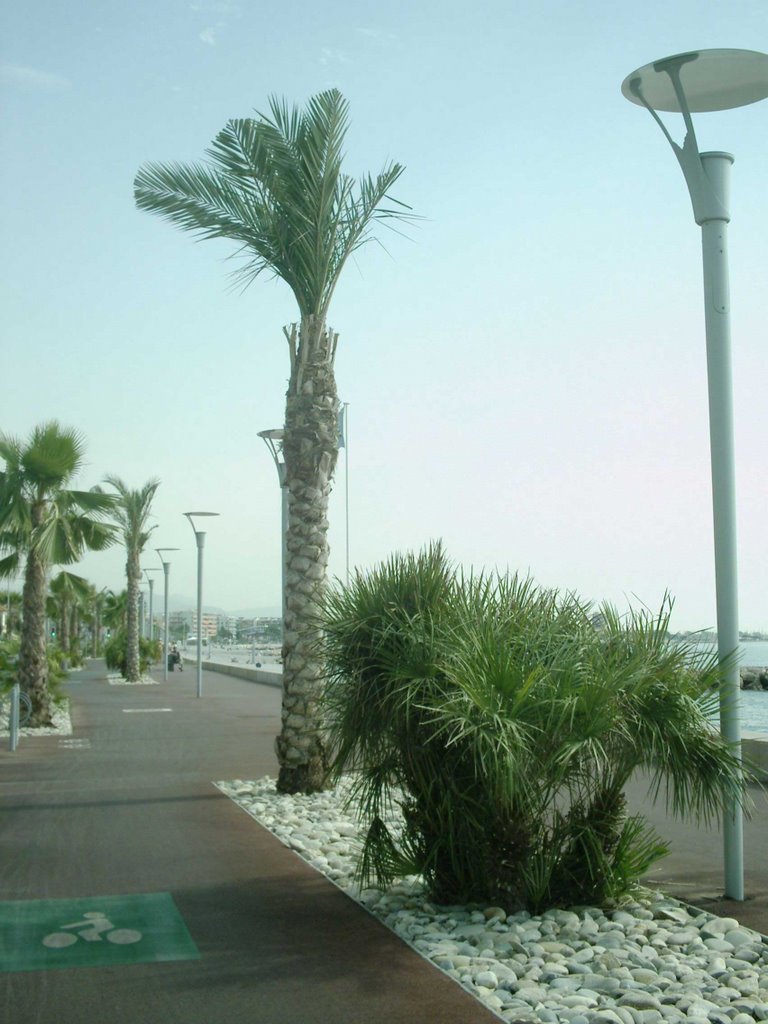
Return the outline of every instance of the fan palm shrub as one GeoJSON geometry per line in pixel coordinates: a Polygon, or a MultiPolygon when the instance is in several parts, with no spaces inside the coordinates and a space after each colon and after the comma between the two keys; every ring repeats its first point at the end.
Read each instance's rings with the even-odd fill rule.
{"type": "Polygon", "coordinates": [[[348,102],[333,88],[311,97],[303,110],[272,98],[269,114],[229,121],[208,150],[209,164],[147,164],[135,178],[135,200],[140,209],[155,213],[203,239],[223,238],[234,242],[244,262],[237,274],[245,287],[264,272],[285,282],[294,294],[300,320],[284,329],[290,362],[282,445],[288,501],[284,607],[282,728],[276,746],[280,767],[278,787],[283,792],[312,792],[324,788],[328,767],[317,706],[324,680],[315,640],[316,609],[324,591],[329,554],[327,509],[338,449],[338,399],[334,368],[338,335],[327,323],[331,300],[347,259],[370,239],[375,222],[409,219],[409,209],[389,196],[404,167],[390,162],[377,176],[365,175],[357,182],[342,170],[345,138],[349,123],[348,102]]]}
{"type": "MultiPolygon", "coordinates": [[[[123,678],[128,679],[129,644],[127,630],[121,627],[105,644],[104,649],[105,662],[108,669],[119,671],[123,678]]],[[[162,653],[162,646],[160,641],[156,639],[151,640],[143,637],[139,639],[139,677],[144,676],[149,670],[152,664],[160,660],[162,653]]]]}
{"type": "Polygon", "coordinates": [[[463,577],[454,573],[439,544],[418,555],[398,556],[328,593],[323,610],[323,651],[328,669],[325,703],[335,774],[353,773],[353,798],[367,827],[358,872],[363,883],[387,884],[400,874],[421,873],[432,898],[442,903],[489,902],[536,912],[550,906],[604,903],[625,893],[668,848],[641,816],[628,816],[623,789],[634,772],[645,771],[652,796],[663,792],[674,813],[706,821],[745,793],[743,765],[710,725],[722,684],[718,660],[668,640],[669,602],[657,616],[635,611],[622,618],[606,605],[598,616],[574,595],[545,590],[520,577],[463,577]],[[400,811],[401,827],[390,824],[393,807],[400,811]]]}

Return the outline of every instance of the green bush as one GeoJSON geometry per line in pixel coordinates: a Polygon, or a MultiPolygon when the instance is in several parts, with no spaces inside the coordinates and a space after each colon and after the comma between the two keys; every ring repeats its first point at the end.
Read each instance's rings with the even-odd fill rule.
{"type": "Polygon", "coordinates": [[[80,636],[71,638],[68,654],[69,668],[74,669],[80,668],[84,665],[83,650],[83,646],[80,636]]]}
{"type": "MultiPolygon", "coordinates": [[[[107,668],[119,671],[125,677],[127,669],[127,632],[121,629],[115,632],[104,648],[104,655],[107,668]]],[[[146,638],[139,638],[139,647],[140,675],[146,674],[152,664],[157,662],[162,656],[162,646],[159,640],[150,640],[146,638]]]]}
{"type": "MultiPolygon", "coordinates": [[[[20,637],[13,637],[8,640],[0,641],[0,693],[7,693],[18,680],[18,657],[20,645],[20,637]]],[[[61,684],[66,677],[66,671],[63,665],[63,654],[57,649],[49,646],[47,650],[48,672],[48,689],[55,703],[60,703],[64,698],[61,689],[61,684]]]]}
{"type": "Polygon", "coordinates": [[[599,614],[572,595],[543,590],[520,577],[461,577],[452,570],[438,544],[420,555],[398,556],[328,594],[323,612],[323,650],[328,673],[325,703],[335,773],[353,772],[354,797],[367,830],[359,866],[360,882],[387,885],[400,874],[421,873],[432,898],[442,903],[489,902],[538,913],[546,907],[605,903],[624,894],[668,848],[640,816],[627,816],[623,787],[636,770],[645,769],[653,796],[664,788],[671,809],[706,822],[734,798],[744,798],[742,766],[709,723],[723,684],[716,657],[704,658],[668,639],[669,602],[657,616],[632,612],[623,619],[608,605],[599,614]],[[399,807],[404,825],[400,832],[387,824],[391,807],[399,807]]]}
{"type": "Polygon", "coordinates": [[[16,636],[6,640],[0,641],[0,694],[7,692],[17,681],[17,665],[20,642],[16,636]]]}

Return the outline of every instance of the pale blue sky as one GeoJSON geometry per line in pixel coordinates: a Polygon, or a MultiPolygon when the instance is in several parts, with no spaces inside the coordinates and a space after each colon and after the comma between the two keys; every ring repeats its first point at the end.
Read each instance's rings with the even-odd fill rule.
{"type": "MultiPolygon", "coordinates": [[[[274,469],[256,431],[282,424],[288,358],[281,328],[297,316],[289,289],[264,278],[243,295],[229,286],[226,243],[201,243],[134,207],[131,181],[144,160],[197,160],[228,118],[266,109],[270,93],[298,102],[326,87],[337,86],[350,101],[349,170],[376,171],[391,157],[408,166],[395,193],[425,218],[405,239],[387,232],[348,266],[329,317],[340,334],[337,373],[340,394],[350,405],[351,561],[363,565],[442,536],[452,557],[465,565],[519,569],[543,584],[576,590],[587,598],[658,605],[666,589],[675,596],[678,628],[708,628],[715,623],[709,458],[699,236],[678,164],[651,118],[619,93],[624,75],[653,59],[698,47],[768,48],[768,10],[763,0],[608,2],[344,2],[271,4],[201,0],[28,2],[5,7],[0,68],[4,105],[2,178],[3,430],[22,435],[49,417],[78,428],[88,439],[87,487],[114,472],[135,487],[158,475],[156,544],[184,548],[173,558],[172,592],[193,596],[196,564],[192,533],[181,513],[194,508],[214,509],[206,551],[206,602],[230,608],[279,605],[279,492],[274,469]]],[[[742,627],[768,629],[768,495],[767,196],[768,103],[696,118],[701,147],[734,151],[731,257],[742,627]]],[[[122,587],[123,557],[119,549],[84,560],[80,570],[100,586],[122,587]]],[[[332,571],[344,572],[344,458],[331,506],[332,571]]],[[[681,126],[671,114],[667,121],[680,142],[681,126]]]]}

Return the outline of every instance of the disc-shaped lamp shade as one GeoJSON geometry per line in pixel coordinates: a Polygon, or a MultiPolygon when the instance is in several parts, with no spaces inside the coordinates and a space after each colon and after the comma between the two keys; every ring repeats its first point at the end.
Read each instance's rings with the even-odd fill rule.
{"type": "Polygon", "coordinates": [[[681,107],[670,76],[665,69],[679,67],[680,80],[690,112],[701,112],[723,110],[750,104],[768,97],[768,55],[755,51],[736,49],[711,49],[676,55],[651,63],[633,72],[622,83],[622,94],[632,102],[642,106],[642,101],[635,91],[638,86],[647,104],[655,110],[681,112],[681,107]]]}

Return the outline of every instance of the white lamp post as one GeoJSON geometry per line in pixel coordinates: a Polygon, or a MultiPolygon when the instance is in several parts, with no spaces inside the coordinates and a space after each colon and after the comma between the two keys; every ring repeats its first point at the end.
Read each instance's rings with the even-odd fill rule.
{"type": "Polygon", "coordinates": [[[286,583],[287,559],[288,507],[288,489],[286,479],[286,468],[282,445],[285,431],[281,428],[260,431],[258,434],[265,442],[273,459],[278,475],[282,498],[281,503],[281,553],[282,591],[281,603],[283,626],[283,638],[285,638],[286,622],[286,583]]]}
{"type": "Polygon", "coordinates": [[[149,574],[156,572],[161,571],[153,567],[146,568],[142,566],[142,571],[145,574],[149,588],[149,628],[148,637],[151,642],[154,637],[153,604],[153,598],[154,578],[149,574]]]}
{"type": "MultiPolygon", "coordinates": [[[[699,152],[690,112],[723,110],[753,103],[768,96],[768,55],[746,50],[716,49],[680,54],[651,63],[630,74],[622,84],[622,92],[629,101],[645,107],[660,127],[680,163],[690,194],[695,220],[702,232],[716,586],[718,655],[725,668],[726,687],[722,695],[720,711],[721,734],[740,757],[741,741],[739,712],[740,678],[735,654],[739,643],[737,586],[736,515],[730,341],[730,320],[727,245],[729,183],[732,155],[721,152],[699,152]],[[687,133],[682,148],[674,142],[656,111],[682,112],[687,133]]],[[[724,843],[725,897],[743,901],[743,815],[736,800],[725,812],[723,824],[724,843]]]]}
{"type": "Polygon", "coordinates": [[[180,550],[177,548],[165,547],[154,549],[160,558],[164,575],[164,629],[163,658],[164,664],[163,675],[164,681],[167,681],[168,675],[169,624],[169,610],[168,606],[169,592],[169,581],[170,563],[163,558],[163,552],[174,551],[180,550]]]}
{"type": "Polygon", "coordinates": [[[203,552],[206,532],[197,530],[193,521],[193,517],[209,517],[220,515],[214,512],[197,512],[183,513],[188,520],[195,534],[197,549],[197,673],[197,698],[202,697],[202,595],[203,573],[203,552]]]}

